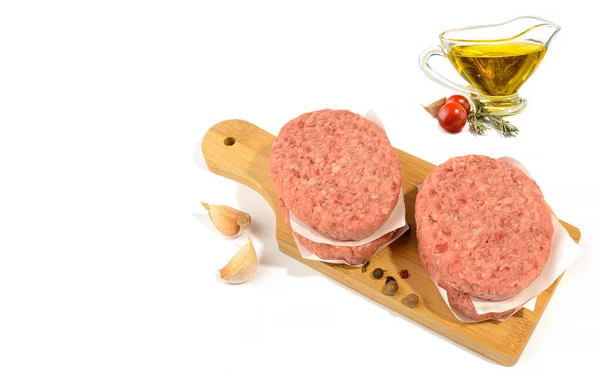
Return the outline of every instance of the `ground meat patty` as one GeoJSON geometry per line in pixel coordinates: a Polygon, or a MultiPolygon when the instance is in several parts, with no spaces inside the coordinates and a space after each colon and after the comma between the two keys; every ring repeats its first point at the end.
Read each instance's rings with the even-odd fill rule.
{"type": "MultiPolygon", "coordinates": [[[[394,230],[367,244],[358,246],[337,246],[314,242],[294,232],[293,233],[300,244],[323,260],[344,260],[350,265],[356,265],[364,263],[368,259],[372,257],[377,249],[388,241],[394,235],[394,230]]],[[[280,205],[283,217],[289,226],[289,211],[282,200],[280,199],[280,205]]]]}
{"type": "Polygon", "coordinates": [[[448,287],[447,292],[448,301],[453,308],[476,321],[481,321],[489,319],[500,319],[512,315],[516,310],[522,307],[518,307],[507,311],[497,313],[493,312],[482,314],[478,314],[475,309],[474,305],[469,295],[459,291],[451,287],[448,287]]]}
{"type": "Polygon", "coordinates": [[[419,250],[420,256],[426,270],[439,283],[444,282],[458,291],[487,300],[501,300],[511,297],[529,285],[540,273],[549,255],[553,229],[550,211],[537,184],[517,168],[502,161],[483,156],[470,155],[450,159],[430,173],[425,180],[417,196],[415,210],[419,250]]]}
{"type": "Polygon", "coordinates": [[[364,238],[377,230],[389,217],[398,201],[401,182],[401,167],[394,150],[384,132],[374,123],[359,115],[346,110],[333,110],[328,109],[304,114],[286,124],[281,130],[273,145],[270,160],[270,172],[278,195],[295,215],[305,223],[325,236],[344,241],[356,241],[364,238]]]}

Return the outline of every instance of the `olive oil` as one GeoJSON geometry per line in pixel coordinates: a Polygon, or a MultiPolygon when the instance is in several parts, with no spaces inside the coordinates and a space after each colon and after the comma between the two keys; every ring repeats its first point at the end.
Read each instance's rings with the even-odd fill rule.
{"type": "Polygon", "coordinates": [[[460,74],[483,95],[494,97],[503,97],[515,95],[523,83],[530,77],[542,60],[547,49],[543,44],[524,42],[514,42],[510,43],[499,43],[462,45],[454,46],[449,50],[448,56],[452,63],[460,74]]]}

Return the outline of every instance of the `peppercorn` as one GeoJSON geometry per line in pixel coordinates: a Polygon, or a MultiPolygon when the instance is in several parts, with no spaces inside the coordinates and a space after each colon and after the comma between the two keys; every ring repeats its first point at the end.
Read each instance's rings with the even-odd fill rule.
{"type": "Polygon", "coordinates": [[[413,308],[418,304],[419,300],[419,299],[418,295],[412,293],[403,298],[401,302],[401,303],[405,305],[410,308],[413,308]]]}
{"type": "Polygon", "coordinates": [[[392,296],[396,294],[398,290],[398,285],[396,281],[391,275],[386,278],[386,282],[382,290],[382,293],[389,296],[392,296]]]}
{"type": "Polygon", "coordinates": [[[401,278],[403,279],[407,279],[409,276],[409,274],[408,270],[404,269],[399,272],[401,278]]]}
{"type": "Polygon", "coordinates": [[[383,277],[384,271],[380,268],[375,268],[372,273],[372,277],[375,279],[381,279],[383,277]]]}

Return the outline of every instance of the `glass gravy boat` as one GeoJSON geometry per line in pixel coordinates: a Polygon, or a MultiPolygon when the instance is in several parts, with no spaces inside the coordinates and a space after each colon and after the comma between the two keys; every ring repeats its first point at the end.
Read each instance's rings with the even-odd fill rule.
{"type": "Polygon", "coordinates": [[[516,114],[524,110],[528,102],[518,95],[518,90],[533,73],[541,62],[553,37],[560,31],[560,27],[544,19],[533,17],[519,17],[505,23],[461,28],[443,32],[440,36],[440,46],[426,49],[420,56],[420,66],[425,75],[434,81],[453,90],[472,95],[477,96],[487,110],[494,114],[505,116],[516,114]],[[469,85],[458,84],[440,75],[431,68],[428,62],[432,56],[446,56],[461,76],[467,81],[469,85]]]}

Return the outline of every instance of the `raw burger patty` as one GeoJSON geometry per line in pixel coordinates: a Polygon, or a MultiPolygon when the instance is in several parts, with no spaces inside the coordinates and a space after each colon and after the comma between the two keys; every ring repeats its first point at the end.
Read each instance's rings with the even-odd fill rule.
{"type": "MultiPolygon", "coordinates": [[[[302,245],[309,251],[324,260],[344,260],[350,265],[358,265],[363,263],[374,255],[376,250],[390,239],[394,233],[393,231],[367,244],[358,246],[337,246],[314,242],[294,232],[293,232],[298,242],[302,245]]],[[[284,219],[289,226],[289,211],[282,200],[280,198],[280,205],[284,219]]]]}
{"type": "Polygon", "coordinates": [[[420,256],[426,270],[439,283],[445,283],[459,291],[482,299],[501,300],[511,297],[529,285],[540,274],[549,255],[553,229],[550,211],[537,184],[520,170],[502,161],[483,156],[470,155],[450,159],[438,167],[427,176],[417,196],[415,210],[418,243],[420,256]]]}
{"type": "Polygon", "coordinates": [[[325,236],[344,241],[356,241],[364,238],[377,230],[388,219],[398,200],[401,182],[401,167],[394,150],[384,132],[374,123],[359,115],[346,110],[333,110],[327,109],[301,115],[284,126],[274,142],[270,159],[270,173],[278,195],[299,219],[325,236]]]}
{"type": "Polygon", "coordinates": [[[449,303],[454,309],[462,313],[476,321],[481,321],[489,319],[498,319],[509,316],[522,307],[518,307],[507,311],[497,313],[493,312],[482,314],[478,314],[475,309],[474,305],[469,295],[459,291],[451,287],[446,288],[449,303]]]}

